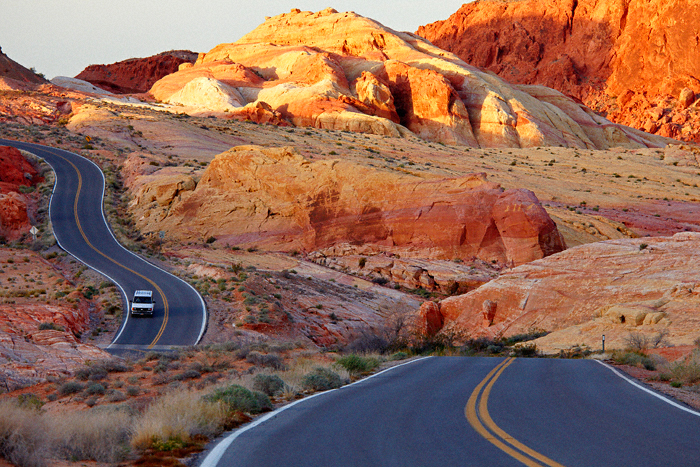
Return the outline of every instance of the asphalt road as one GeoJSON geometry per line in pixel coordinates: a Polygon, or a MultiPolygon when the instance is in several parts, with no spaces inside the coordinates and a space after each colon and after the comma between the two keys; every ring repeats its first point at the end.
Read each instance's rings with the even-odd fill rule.
{"type": "Polygon", "coordinates": [[[608,368],[592,360],[516,359],[442,357],[426,359],[404,365],[355,384],[305,400],[234,432],[210,452],[200,465],[204,467],[264,466],[441,466],[696,466],[700,464],[700,416],[679,409],[620,378],[608,368]]]}
{"type": "Polygon", "coordinates": [[[137,289],[153,289],[156,305],[153,317],[131,317],[125,312],[125,318],[114,340],[107,348],[110,352],[121,353],[131,350],[164,350],[176,346],[194,345],[201,339],[206,327],[206,308],[201,296],[189,284],[157,267],[121,246],[114,237],[104,218],[102,204],[105,182],[103,174],[96,164],[81,156],[67,151],[39,145],[0,139],[0,145],[12,146],[29,151],[42,158],[52,167],[56,175],[56,182],[50,205],[50,216],[54,233],[60,247],[88,266],[104,275],[119,286],[122,293],[125,311],[129,300],[137,289]]]}

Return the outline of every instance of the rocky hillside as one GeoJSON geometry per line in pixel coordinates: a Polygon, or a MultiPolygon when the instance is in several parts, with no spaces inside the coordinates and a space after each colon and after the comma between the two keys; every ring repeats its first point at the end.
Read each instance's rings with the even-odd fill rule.
{"type": "Polygon", "coordinates": [[[497,0],[466,3],[448,19],[420,27],[417,33],[437,46],[454,53],[470,64],[490,70],[512,83],[545,85],[572,96],[606,115],[613,121],[671,137],[697,141],[700,122],[694,102],[700,90],[700,64],[696,59],[700,51],[700,5],[690,0],[667,2],[656,0],[497,0]]]}
{"type": "Polygon", "coordinates": [[[180,65],[184,63],[194,63],[197,57],[195,52],[178,50],[161,53],[150,57],[130,59],[107,65],[89,65],[75,78],[89,82],[98,87],[107,91],[118,94],[141,93],[148,91],[155,82],[167,75],[177,71],[180,65]]]}
{"type": "Polygon", "coordinates": [[[46,79],[9,58],[0,48],[0,91],[6,87],[21,87],[22,84],[30,86],[47,83],[46,79]],[[9,79],[9,83],[5,82],[9,79]]]}
{"type": "Polygon", "coordinates": [[[633,129],[615,125],[556,91],[539,86],[515,87],[493,75],[467,64],[456,56],[432,45],[416,35],[398,32],[351,12],[341,13],[329,9],[318,13],[294,11],[271,18],[235,43],[220,45],[200,56],[193,66],[183,65],[181,70],[157,81],[149,92],[159,101],[181,105],[189,114],[226,116],[243,119],[284,122],[294,125],[397,136],[414,134],[426,140],[475,147],[517,147],[556,146],[605,149],[613,146],[644,147],[664,146],[667,142],[633,129]]]}

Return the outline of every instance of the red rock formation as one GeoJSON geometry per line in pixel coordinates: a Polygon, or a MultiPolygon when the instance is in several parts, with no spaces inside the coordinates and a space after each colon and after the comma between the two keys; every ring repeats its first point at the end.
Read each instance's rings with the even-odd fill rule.
{"type": "Polygon", "coordinates": [[[28,212],[29,203],[27,197],[19,192],[20,185],[32,186],[42,180],[38,175],[36,168],[23,157],[18,149],[11,147],[0,146],[0,236],[8,240],[16,240],[31,228],[28,212]]]}
{"type": "MultiPolygon", "coordinates": [[[[604,112],[615,122],[627,124],[636,123],[622,116],[633,110],[639,121],[649,105],[635,110],[624,106],[630,99],[630,95],[645,96],[652,101],[669,95],[677,98],[684,87],[700,93],[700,62],[696,59],[700,52],[700,45],[696,39],[700,34],[700,5],[691,0],[668,2],[660,0],[522,0],[516,1],[496,0],[467,3],[448,19],[420,27],[417,33],[442,48],[455,53],[468,63],[491,70],[511,82],[549,86],[581,100],[589,106],[604,112]],[[618,95],[617,106],[611,105],[618,95]]],[[[663,134],[674,137],[685,135],[666,126],[663,134]]],[[[663,125],[645,127],[658,131],[663,125]]],[[[633,126],[644,128],[644,120],[633,126]]]]}
{"type": "MultiPolygon", "coordinates": [[[[144,232],[165,230],[174,238],[199,238],[212,235],[224,243],[287,251],[297,249],[312,251],[343,243],[355,245],[375,245],[385,251],[408,257],[428,257],[446,259],[475,257],[504,264],[520,264],[563,250],[565,246],[554,224],[532,193],[526,190],[504,190],[480,173],[453,179],[428,178],[390,170],[376,169],[341,160],[310,162],[290,148],[265,148],[253,146],[241,146],[219,155],[211,162],[195,189],[161,190],[157,179],[142,186],[134,202],[140,227],[144,232]],[[172,194],[166,198],[155,195],[166,191],[172,194]]],[[[186,186],[184,177],[181,181],[167,179],[168,185],[186,186]]]]}
{"type": "Polygon", "coordinates": [[[19,150],[13,147],[0,146],[0,190],[4,191],[7,190],[17,191],[20,185],[30,186],[40,181],[37,178],[38,173],[35,167],[28,161],[23,156],[19,150]]]}
{"type": "Polygon", "coordinates": [[[130,59],[107,65],[90,65],[75,77],[89,82],[98,87],[117,94],[140,93],[148,91],[154,83],[165,76],[178,71],[179,66],[184,63],[194,63],[198,54],[188,51],[168,51],[151,57],[130,59]]]}
{"type": "Polygon", "coordinates": [[[8,56],[3,53],[0,47],[0,77],[7,78],[22,83],[31,84],[29,85],[43,84],[47,83],[47,80],[9,58],[8,56]]]}

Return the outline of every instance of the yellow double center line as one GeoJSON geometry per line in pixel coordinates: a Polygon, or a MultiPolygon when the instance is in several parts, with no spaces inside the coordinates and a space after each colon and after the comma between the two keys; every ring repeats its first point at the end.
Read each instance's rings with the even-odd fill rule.
{"type": "Polygon", "coordinates": [[[516,358],[508,358],[495,367],[488,374],[473,391],[465,408],[465,415],[470,424],[481,436],[506,453],[529,467],[540,467],[544,466],[557,467],[565,467],[560,464],[533,450],[515,439],[495,424],[488,412],[488,398],[493,386],[504,370],[514,362],[516,358]]]}
{"type": "MultiPolygon", "coordinates": [[[[79,170],[75,164],[60,154],[55,153],[53,154],[63,159],[71,165],[77,173],[78,179],[78,186],[74,202],[74,215],[77,226],[83,238],[90,248],[100,255],[112,262],[146,281],[156,289],[162,298],[164,306],[164,319],[158,333],[154,339],[147,348],[153,348],[161,337],[167,325],[169,314],[169,305],[166,297],[163,291],[155,282],[141,274],[115,260],[96,248],[89,240],[84,232],[79,219],[78,212],[78,205],[79,199],[82,189],[82,176],[79,170]]],[[[129,313],[128,308],[126,313],[129,313]]]]}

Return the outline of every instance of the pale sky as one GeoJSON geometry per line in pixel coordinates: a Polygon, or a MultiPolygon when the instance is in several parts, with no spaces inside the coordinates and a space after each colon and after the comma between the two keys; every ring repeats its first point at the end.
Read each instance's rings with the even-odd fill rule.
{"type": "Polygon", "coordinates": [[[322,10],[330,6],[339,11],[352,11],[375,20],[395,30],[414,32],[421,25],[447,18],[468,0],[444,0],[437,2],[422,0],[353,0],[333,3],[328,0],[201,0],[197,1],[177,0],[0,0],[0,46],[5,54],[27,68],[32,67],[50,79],[56,76],[75,76],[89,64],[106,64],[134,57],[145,57],[172,49],[187,49],[196,52],[206,52],[219,43],[233,42],[262,23],[265,17],[287,12],[294,8],[313,11],[322,10]]]}

